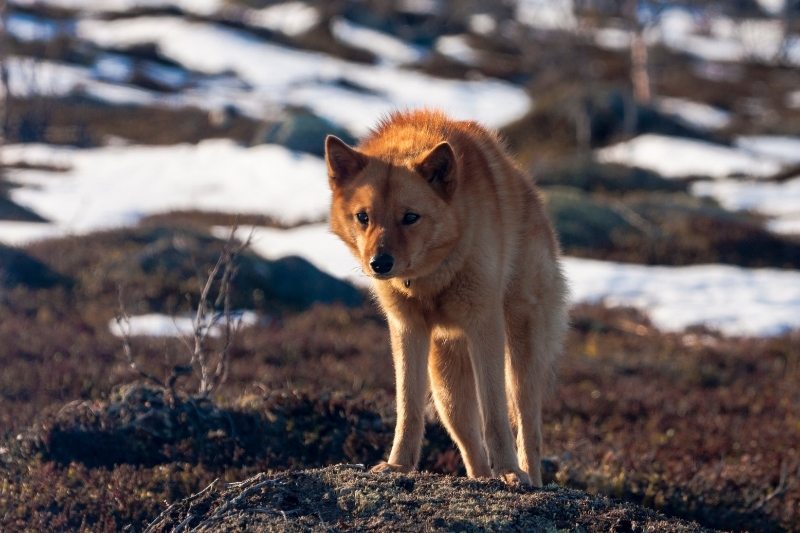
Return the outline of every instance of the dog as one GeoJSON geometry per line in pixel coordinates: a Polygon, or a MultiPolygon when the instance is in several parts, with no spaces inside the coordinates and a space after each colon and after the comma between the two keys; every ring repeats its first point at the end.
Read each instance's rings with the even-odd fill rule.
{"type": "Polygon", "coordinates": [[[438,110],[397,111],[384,119],[354,149],[333,135],[325,139],[325,155],[331,193],[330,230],[344,242],[373,281],[373,289],[389,325],[396,383],[397,421],[389,460],[374,467],[373,472],[416,470],[419,461],[424,428],[424,411],[430,390],[439,416],[458,447],[469,477],[498,477],[510,484],[541,486],[542,404],[567,328],[566,285],[559,261],[559,246],[536,187],[513,163],[497,134],[471,121],[454,121],[438,110]]]}

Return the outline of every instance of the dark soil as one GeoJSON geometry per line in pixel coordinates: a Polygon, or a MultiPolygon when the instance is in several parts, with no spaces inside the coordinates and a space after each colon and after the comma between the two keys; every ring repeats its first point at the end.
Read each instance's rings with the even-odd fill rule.
{"type": "MultiPolygon", "coordinates": [[[[41,531],[92,524],[92,530],[115,530],[154,519],[165,505],[199,491],[215,478],[234,482],[263,471],[323,466],[340,462],[372,464],[385,457],[393,432],[392,379],[385,327],[373,311],[318,307],[269,325],[243,330],[233,350],[228,384],[207,401],[185,393],[197,385],[194,376],[179,379],[175,400],[150,386],[113,386],[133,379],[114,339],[103,329],[93,330],[73,319],[3,314],[0,323],[0,360],[4,367],[0,424],[13,430],[0,445],[0,473],[7,483],[0,486],[0,527],[13,530],[26,523],[41,531]]],[[[586,307],[577,309],[557,389],[545,409],[545,445],[554,462],[546,464],[546,481],[619,498],[719,529],[796,530],[799,488],[795,474],[800,466],[800,400],[796,388],[800,367],[796,336],[766,340],[724,339],[702,331],[680,335],[662,335],[635,313],[586,307]]],[[[427,426],[423,470],[464,475],[456,449],[432,415],[427,426]]],[[[139,362],[158,376],[163,365],[183,359],[180,342],[134,340],[133,349],[139,362]]]]}
{"type": "Polygon", "coordinates": [[[140,225],[147,226],[164,226],[195,227],[201,229],[207,229],[214,226],[242,226],[246,227],[255,226],[285,229],[289,229],[307,224],[323,222],[323,219],[313,220],[305,220],[290,224],[283,221],[278,218],[267,215],[253,214],[234,214],[222,212],[208,211],[184,210],[149,215],[140,220],[140,225]]]}
{"type": "Polygon", "coordinates": [[[8,107],[6,137],[9,142],[34,142],[85,147],[105,145],[111,137],[121,138],[137,144],[150,145],[172,144],[189,142],[195,143],[205,139],[225,137],[250,145],[264,125],[243,115],[234,114],[223,123],[215,123],[207,111],[185,107],[180,108],[110,105],[88,97],[72,96],[58,99],[45,97],[28,99],[14,98],[8,107]]]}
{"type": "Polygon", "coordinates": [[[707,530],[693,523],[669,518],[650,510],[605,498],[592,497],[582,492],[552,485],[540,490],[509,487],[497,480],[472,480],[429,474],[369,474],[359,465],[340,465],[317,470],[306,470],[273,475],[260,474],[238,483],[213,483],[201,492],[171,506],[148,526],[147,531],[168,531],[180,527],[195,528],[199,531],[331,531],[530,531],[577,530],[590,532],[627,531],[687,532],[707,530]]]}

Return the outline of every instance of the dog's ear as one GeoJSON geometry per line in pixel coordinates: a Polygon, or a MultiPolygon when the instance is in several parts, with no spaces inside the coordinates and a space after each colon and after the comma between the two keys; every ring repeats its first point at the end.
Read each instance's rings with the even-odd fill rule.
{"type": "Polygon", "coordinates": [[[443,197],[448,198],[453,194],[456,184],[456,156],[450,144],[446,141],[440,143],[427,153],[415,167],[416,171],[426,179],[437,192],[439,192],[443,197]]]}
{"type": "Polygon", "coordinates": [[[330,182],[332,186],[338,186],[353,178],[365,167],[367,162],[365,157],[336,136],[328,135],[325,140],[325,157],[327,165],[330,182]]]}

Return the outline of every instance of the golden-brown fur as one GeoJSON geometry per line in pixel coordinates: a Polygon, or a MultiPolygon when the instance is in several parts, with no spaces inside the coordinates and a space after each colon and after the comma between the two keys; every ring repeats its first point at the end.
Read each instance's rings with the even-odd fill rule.
{"type": "Polygon", "coordinates": [[[510,482],[541,484],[541,410],[544,393],[566,329],[565,284],[560,270],[558,245],[536,189],[513,164],[495,135],[474,122],[454,121],[439,112],[424,110],[392,114],[354,149],[332,136],[326,140],[326,156],[332,193],[331,228],[351,250],[367,274],[373,275],[375,292],[389,323],[397,389],[397,424],[390,459],[372,470],[412,471],[418,463],[424,425],[423,414],[429,387],[441,418],[460,450],[470,477],[500,476],[510,482]]]}

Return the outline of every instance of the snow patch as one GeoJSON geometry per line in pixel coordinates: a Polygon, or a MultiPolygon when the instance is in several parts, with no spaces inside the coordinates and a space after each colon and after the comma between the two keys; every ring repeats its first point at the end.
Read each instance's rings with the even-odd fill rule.
{"type": "Polygon", "coordinates": [[[714,178],[723,178],[734,175],[761,177],[773,175],[781,169],[781,163],[773,158],[747,152],[743,150],[696,140],[652,134],[645,134],[615,145],[601,149],[596,152],[597,157],[601,162],[616,163],[653,170],[666,177],[673,178],[692,176],[706,176],[714,178]]]}
{"type": "Polygon", "coordinates": [[[664,97],[657,99],[655,103],[657,109],[663,113],[677,118],[687,124],[706,130],[716,130],[724,128],[730,124],[731,120],[731,113],[710,105],[682,98],[664,97]]]}
{"type": "Polygon", "coordinates": [[[683,267],[660,267],[615,263],[573,258],[566,258],[565,267],[574,301],[601,302],[610,306],[630,306],[646,311],[656,326],[665,331],[680,331],[689,326],[701,324],[719,330],[728,335],[779,335],[800,327],[800,272],[771,269],[748,269],[722,265],[703,265],[683,267]]]}
{"type": "Polygon", "coordinates": [[[692,184],[691,191],[694,195],[712,197],[728,210],[737,210],[754,211],[775,218],[769,225],[770,229],[782,233],[800,233],[797,229],[797,222],[800,218],[800,177],[784,182],[762,182],[724,180],[712,182],[700,181],[692,184]]]}
{"type": "Polygon", "coordinates": [[[218,11],[224,6],[225,0],[12,0],[8,3],[14,5],[31,7],[46,6],[68,10],[72,10],[90,13],[123,13],[139,8],[177,8],[189,13],[201,15],[210,15],[218,11]]]}
{"type": "MultiPolygon", "coordinates": [[[[175,210],[193,209],[237,213],[269,214],[287,223],[319,219],[327,214],[330,198],[324,162],[313,156],[295,153],[276,145],[263,145],[250,148],[241,147],[228,140],[209,140],[196,145],[183,145],[164,147],[109,147],[93,149],[52,148],[51,158],[72,168],[68,172],[55,173],[38,170],[9,170],[10,178],[23,186],[10,191],[11,199],[53,222],[61,234],[78,234],[135,223],[144,216],[175,210]]],[[[7,238],[6,223],[0,222],[0,238],[19,239],[20,229],[11,227],[7,238]]],[[[24,159],[24,147],[12,146],[2,150],[18,160],[24,159]]],[[[35,158],[42,161],[45,146],[31,146],[35,158]]]]}
{"type": "Polygon", "coordinates": [[[460,63],[468,65],[476,65],[480,60],[480,54],[469,43],[466,35],[448,35],[440,37],[436,40],[435,49],[441,54],[460,63]]]}
{"type": "Polygon", "coordinates": [[[421,47],[413,46],[391,35],[368,28],[351,22],[343,18],[338,17],[333,20],[332,27],[333,35],[339,40],[352,46],[370,51],[387,63],[394,64],[414,63],[420,60],[425,52],[421,47]]]}
{"type": "MultiPolygon", "coordinates": [[[[268,259],[278,259],[282,257],[295,255],[305,258],[321,270],[337,278],[344,279],[363,287],[369,286],[371,278],[365,275],[349,251],[337,236],[331,233],[326,223],[308,225],[286,230],[259,227],[251,228],[238,228],[236,238],[245,239],[252,234],[250,249],[268,259]]],[[[218,227],[212,231],[216,237],[228,239],[232,230],[228,227],[218,227]]]]}
{"type": "MultiPolygon", "coordinates": [[[[570,284],[573,302],[600,302],[610,306],[632,306],[648,313],[656,326],[666,331],[680,331],[689,326],[704,325],[718,329],[727,335],[777,335],[800,327],[800,272],[771,269],[750,269],[719,265],[706,265],[683,267],[658,267],[598,261],[564,257],[564,268],[570,284]]],[[[372,280],[364,275],[353,256],[324,223],[288,230],[255,228],[253,250],[272,258],[287,255],[300,255],[322,270],[334,276],[346,279],[367,287],[372,280]]],[[[217,228],[218,236],[227,236],[230,228],[217,228]]]]}
{"type": "MultiPolygon", "coordinates": [[[[114,319],[110,320],[108,326],[111,333],[118,337],[134,337],[138,336],[159,337],[192,337],[194,333],[194,317],[180,316],[175,316],[154,313],[129,317],[127,324],[122,325],[114,319]]],[[[258,317],[256,313],[251,311],[236,311],[231,314],[232,324],[235,328],[250,326],[258,324],[258,317]]],[[[224,333],[224,315],[214,315],[204,327],[211,327],[208,333],[210,337],[221,337],[224,333]]]]}
{"type": "Polygon", "coordinates": [[[245,19],[251,25],[258,26],[290,36],[300,35],[308,31],[320,21],[320,15],[318,9],[304,2],[292,1],[273,5],[259,9],[251,9],[246,12],[245,19]]]}
{"type": "Polygon", "coordinates": [[[64,25],[59,25],[57,22],[40,17],[22,13],[10,13],[5,20],[5,31],[16,39],[25,42],[48,41],[56,37],[61,32],[64,25]]]}
{"type": "Polygon", "coordinates": [[[516,17],[518,21],[534,28],[545,30],[572,30],[577,29],[578,23],[574,13],[573,0],[518,0],[516,8],[516,17]]]}
{"type": "Polygon", "coordinates": [[[192,22],[172,17],[140,17],[132,20],[84,20],[79,23],[77,31],[80,36],[103,47],[126,46],[145,43],[155,43],[164,55],[192,70],[209,74],[217,74],[231,70],[254,88],[248,95],[249,103],[259,102],[265,108],[289,104],[305,106],[360,135],[366,134],[379,116],[394,110],[425,106],[441,108],[456,118],[477,120],[491,127],[500,127],[525,114],[532,103],[523,88],[498,80],[463,81],[442,79],[384,64],[375,66],[352,63],[322,54],[291,49],[264,42],[242,32],[205,23],[192,22]]]}
{"type": "Polygon", "coordinates": [[[785,164],[800,164],[800,137],[761,135],[763,136],[738,136],[735,142],[736,146],[753,154],[760,156],[772,158],[785,164]]]}

